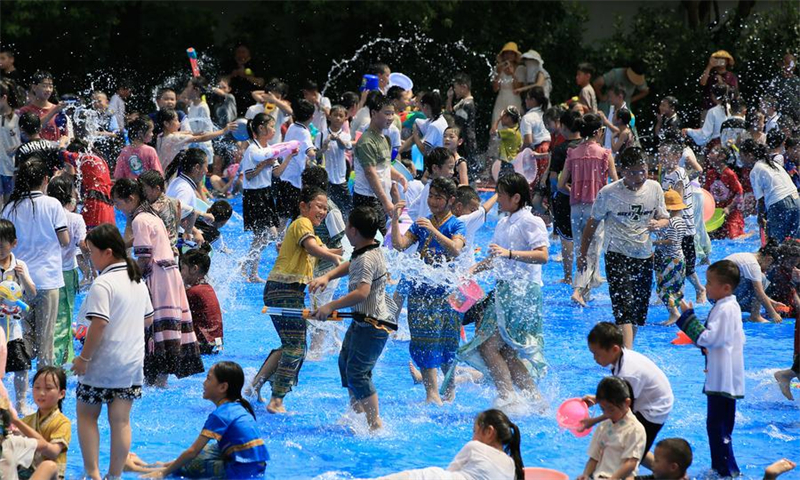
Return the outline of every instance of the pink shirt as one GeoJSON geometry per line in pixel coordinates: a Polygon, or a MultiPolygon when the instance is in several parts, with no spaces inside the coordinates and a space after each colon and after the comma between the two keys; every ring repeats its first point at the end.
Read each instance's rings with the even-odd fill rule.
{"type": "Polygon", "coordinates": [[[123,148],[117,159],[114,175],[115,179],[127,178],[135,180],[144,172],[152,170],[156,170],[163,174],[163,170],[156,151],[153,147],[145,144],[137,147],[132,145],[127,146],[123,148]]]}
{"type": "Polygon", "coordinates": [[[608,167],[611,157],[611,151],[594,142],[585,142],[568,150],[564,169],[570,172],[571,185],[570,204],[591,204],[595,201],[598,191],[608,183],[608,167]]]}

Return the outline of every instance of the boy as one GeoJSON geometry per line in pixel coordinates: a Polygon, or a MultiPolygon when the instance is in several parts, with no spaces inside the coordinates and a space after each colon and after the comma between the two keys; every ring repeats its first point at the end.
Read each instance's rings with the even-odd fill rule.
{"type": "Polygon", "coordinates": [[[476,157],[478,147],[476,138],[476,123],[477,107],[471,92],[471,79],[468,74],[461,72],[454,76],[452,86],[447,93],[446,109],[454,115],[455,124],[461,128],[464,141],[463,148],[464,157],[467,159],[469,176],[472,181],[482,172],[482,166],[476,157]]]}
{"type": "MultiPolygon", "coordinates": [[[[214,219],[212,223],[206,216],[198,216],[194,226],[201,233],[203,241],[212,244],[221,236],[220,230],[228,221],[231,217],[233,211],[231,205],[225,200],[218,200],[209,207],[206,213],[212,215],[214,219]]],[[[196,233],[195,240],[198,240],[196,233]]]]}
{"type": "Polygon", "coordinates": [[[131,86],[129,80],[123,80],[118,83],[116,91],[109,101],[109,108],[116,120],[117,124],[120,129],[124,129],[126,125],[126,101],[131,95],[131,86]]]}
{"type": "Polygon", "coordinates": [[[315,109],[313,115],[312,122],[319,132],[326,132],[328,127],[327,118],[331,111],[331,102],[329,98],[322,96],[319,91],[318,84],[312,80],[306,80],[301,90],[302,95],[304,99],[312,103],[315,109]]]}
{"type": "Polygon", "coordinates": [[[681,132],[681,121],[677,114],[678,100],[673,96],[665,96],[659,104],[658,111],[656,118],[656,123],[654,127],[654,133],[660,142],[667,136],[671,134],[675,136],[681,132]]]}
{"type": "Polygon", "coordinates": [[[315,108],[312,103],[304,99],[298,99],[292,106],[294,122],[290,125],[285,135],[284,142],[299,141],[299,152],[285,159],[282,163],[273,169],[273,177],[280,177],[281,181],[278,205],[279,216],[284,219],[296,218],[299,214],[300,191],[302,187],[301,176],[307,165],[316,160],[316,149],[309,128],[314,114],[315,108]]]}
{"type": "Polygon", "coordinates": [[[334,105],[330,110],[330,124],[327,131],[320,130],[320,135],[314,140],[317,148],[317,159],[321,159],[329,178],[326,186],[330,198],[341,211],[344,216],[348,216],[352,208],[352,198],[347,183],[347,161],[346,156],[347,152],[352,152],[353,145],[350,133],[342,129],[347,118],[347,111],[342,105],[334,105]]]}
{"type": "Polygon", "coordinates": [[[733,294],[740,281],[739,267],[731,260],[721,260],[708,267],[706,287],[708,300],[716,301],[704,326],[694,314],[693,305],[682,301],[680,306],[682,314],[676,325],[700,348],[706,358],[706,379],[703,391],[707,397],[707,419],[706,423],[713,469],[722,477],[738,476],[740,471],[734,456],[732,437],[735,421],[737,399],[743,398],[745,389],[743,347],[745,342],[741,310],[733,294]]]}
{"type": "Polygon", "coordinates": [[[689,444],[686,440],[679,438],[668,438],[661,441],[656,445],[653,464],[651,469],[653,473],[649,475],[636,476],[633,480],[654,480],[658,479],[667,480],[680,480],[686,478],[686,474],[693,461],[693,456],[691,448],[689,444]]]}
{"type": "Polygon", "coordinates": [[[466,234],[466,245],[464,250],[465,254],[470,260],[470,265],[474,264],[474,240],[477,232],[485,223],[488,212],[492,209],[498,198],[498,194],[496,193],[481,205],[479,196],[474,188],[468,185],[458,186],[454,204],[451,211],[461,221],[465,224],[466,234]]]}
{"type": "Polygon", "coordinates": [[[276,119],[275,126],[276,132],[274,136],[269,140],[268,144],[273,145],[283,142],[283,131],[282,127],[289,116],[293,115],[292,104],[285,99],[288,93],[288,86],[277,79],[272,79],[264,88],[264,90],[258,90],[251,93],[252,98],[258,103],[249,107],[245,114],[245,118],[249,120],[253,118],[259,113],[266,113],[272,116],[276,119]]]}
{"type": "MultiPolygon", "coordinates": [[[[627,109],[630,111],[625,101],[625,91],[622,87],[615,85],[608,88],[607,93],[607,98],[609,105],[609,110],[607,114],[604,114],[601,110],[599,112],[604,122],[607,127],[613,127],[613,120],[617,112],[623,109],[627,109]]],[[[612,144],[613,132],[612,128],[607,128],[604,139],[603,146],[611,150],[612,144]]],[[[635,132],[632,126],[631,130],[635,132]]]]}
{"type": "MultiPolygon", "coordinates": [[[[612,375],[624,379],[631,385],[635,401],[632,409],[637,419],[645,427],[646,439],[644,454],[641,464],[652,470],[654,466],[653,455],[649,451],[658,433],[662,428],[672,409],[674,398],[669,381],[664,373],[652,360],[640,353],[623,348],[623,336],[619,328],[611,322],[600,322],[593,327],[587,338],[588,346],[596,362],[603,367],[610,367],[612,375]]],[[[606,419],[605,415],[585,420],[584,425],[588,428],[606,419]]],[[[582,399],[590,406],[596,404],[594,395],[586,395],[582,399]]]]}
{"type": "Polygon", "coordinates": [[[777,100],[771,96],[766,96],[761,99],[760,108],[765,117],[764,133],[767,134],[774,129],[778,128],[778,123],[781,116],[777,109],[777,100]]]}
{"type": "Polygon", "coordinates": [[[190,130],[187,123],[185,121],[186,115],[182,110],[176,109],[177,103],[177,97],[174,90],[166,87],[161,87],[157,92],[156,102],[158,109],[148,115],[154,124],[154,129],[152,142],[152,146],[155,146],[158,135],[163,132],[163,125],[158,120],[159,111],[163,109],[171,109],[176,110],[181,127],[180,128],[181,131],[186,131],[190,130]]]}
{"type": "Polygon", "coordinates": [[[41,130],[41,121],[37,114],[33,112],[28,112],[20,115],[19,122],[19,129],[24,139],[28,139],[23,144],[19,146],[14,157],[14,165],[15,171],[23,163],[31,157],[35,156],[45,161],[51,174],[60,168],[61,163],[58,157],[59,148],[64,145],[52,141],[41,138],[40,134],[41,130]]]}
{"type": "Polygon", "coordinates": [[[324,289],[331,280],[349,275],[349,293],[343,297],[319,307],[312,315],[319,320],[325,320],[335,311],[350,307],[354,313],[354,319],[347,330],[339,358],[339,367],[343,386],[349,390],[351,406],[356,413],[365,413],[371,430],[382,429],[377,392],[372,382],[372,371],[385,346],[390,331],[398,329],[391,311],[392,305],[386,294],[388,272],[383,252],[374,238],[379,227],[384,221],[383,217],[376,209],[363,205],[354,208],[349,217],[345,232],[354,249],[351,260],[340,265],[323,276],[312,280],[308,287],[311,292],[324,289]]]}
{"type": "Polygon", "coordinates": [[[455,163],[455,159],[451,152],[443,147],[438,147],[431,150],[424,158],[426,172],[428,181],[420,194],[408,207],[408,213],[411,219],[415,221],[420,218],[426,218],[431,214],[428,204],[428,197],[432,180],[442,177],[452,177],[455,163]]]}
{"type": "Polygon", "coordinates": [[[592,78],[595,72],[595,68],[590,63],[584,62],[577,65],[576,83],[581,89],[579,95],[579,102],[584,105],[589,109],[589,113],[597,113],[597,100],[595,92],[591,84],[592,78]]]}

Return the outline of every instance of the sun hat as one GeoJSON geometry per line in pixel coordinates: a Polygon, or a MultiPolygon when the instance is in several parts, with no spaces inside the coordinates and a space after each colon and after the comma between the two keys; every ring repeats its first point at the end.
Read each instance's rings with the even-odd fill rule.
{"type": "Polygon", "coordinates": [[[674,190],[670,189],[664,193],[664,197],[667,210],[671,211],[678,210],[683,210],[689,208],[683,203],[681,194],[674,190]]]}
{"type": "Polygon", "coordinates": [[[724,50],[720,50],[713,53],[712,53],[711,57],[718,58],[723,58],[727,60],[729,68],[730,67],[732,67],[735,63],[735,61],[732,55],[728,52],[724,50]]]}
{"type": "Polygon", "coordinates": [[[516,56],[516,62],[519,63],[522,55],[518,48],[517,44],[514,42],[507,42],[500,51],[497,56],[498,60],[499,60],[503,53],[508,51],[509,52],[513,52],[516,56]]]}
{"type": "Polygon", "coordinates": [[[522,59],[530,59],[538,61],[541,66],[544,62],[540,54],[536,51],[532,49],[530,49],[522,55],[522,59]]]}
{"type": "Polygon", "coordinates": [[[628,67],[626,70],[626,74],[629,81],[636,86],[642,86],[645,82],[645,78],[644,74],[636,73],[632,68],[628,67]]]}

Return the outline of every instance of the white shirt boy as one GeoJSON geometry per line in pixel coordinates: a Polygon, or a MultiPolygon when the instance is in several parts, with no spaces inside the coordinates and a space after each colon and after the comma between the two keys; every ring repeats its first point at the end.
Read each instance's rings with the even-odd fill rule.
{"type": "Polygon", "coordinates": [[[285,142],[296,141],[300,143],[299,150],[297,154],[286,158],[284,161],[290,162],[281,175],[281,179],[289,183],[295,188],[302,189],[301,176],[306,167],[307,160],[307,156],[314,147],[313,141],[308,127],[298,122],[294,122],[288,129],[284,138],[285,142]]]}
{"type": "Polygon", "coordinates": [[[346,152],[351,151],[353,147],[350,134],[341,129],[335,132],[329,129],[327,129],[325,134],[320,133],[315,140],[315,145],[320,151],[325,139],[330,139],[332,135],[337,135],[341,142],[331,139],[328,146],[328,149],[323,152],[324,155],[325,167],[328,173],[329,181],[332,184],[340,185],[347,182],[346,175],[347,169],[346,152]]]}
{"type": "Polygon", "coordinates": [[[664,424],[673,407],[674,397],[668,378],[664,373],[654,362],[644,355],[634,350],[623,349],[618,362],[611,367],[612,375],[628,381],[631,385],[635,399],[633,411],[641,413],[647,421],[657,424],[664,424]]]}

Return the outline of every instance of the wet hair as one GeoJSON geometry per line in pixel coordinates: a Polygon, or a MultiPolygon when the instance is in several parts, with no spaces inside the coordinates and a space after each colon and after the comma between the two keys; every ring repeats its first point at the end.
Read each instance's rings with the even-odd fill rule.
{"type": "Polygon", "coordinates": [[[511,118],[514,124],[518,124],[520,117],[520,112],[516,106],[511,105],[505,108],[502,112],[501,116],[507,116],[511,118]]]}
{"type": "Polygon", "coordinates": [[[589,113],[574,120],[574,131],[579,131],[582,138],[591,138],[603,127],[603,123],[600,117],[596,114],[589,113]]]}
{"type": "Polygon", "coordinates": [[[210,258],[208,254],[211,248],[209,244],[205,243],[198,248],[192,249],[182,255],[180,261],[181,263],[190,267],[198,266],[199,272],[202,276],[206,276],[210,268],[211,262],[210,258]]]}
{"type": "Polygon", "coordinates": [[[581,118],[581,114],[574,110],[564,110],[559,119],[561,125],[571,132],[575,133],[579,131],[579,125],[577,120],[581,118]]]}
{"type": "Polygon", "coordinates": [[[535,100],[540,108],[544,111],[549,107],[549,101],[546,95],[543,87],[537,85],[528,90],[526,94],[526,99],[531,99],[535,100]]]}
{"type": "Polygon", "coordinates": [[[251,119],[247,121],[247,132],[250,139],[255,139],[257,135],[258,128],[262,126],[270,125],[270,122],[276,122],[275,118],[268,114],[264,113],[257,114],[251,119]]]}
{"type": "Polygon", "coordinates": [[[59,201],[63,207],[71,203],[73,199],[74,184],[70,176],[66,175],[62,175],[53,178],[48,184],[47,191],[47,195],[59,201]]]}
{"type": "Polygon", "coordinates": [[[191,171],[195,166],[204,165],[207,161],[207,155],[205,151],[201,149],[192,147],[180,152],[169,165],[166,170],[164,175],[166,179],[170,179],[178,173],[185,173],[191,171]]]}
{"type": "Polygon", "coordinates": [[[516,194],[520,194],[520,202],[518,210],[526,206],[531,206],[532,203],[529,184],[526,178],[522,175],[516,172],[511,172],[499,177],[496,188],[497,192],[502,192],[512,197],[516,194]]]}
{"type": "Polygon", "coordinates": [[[431,110],[431,120],[434,121],[440,117],[442,113],[442,107],[443,107],[441,95],[435,91],[426,92],[421,95],[419,101],[420,105],[428,105],[431,110]]]}
{"type": "Polygon", "coordinates": [[[707,271],[712,273],[724,284],[730,285],[734,291],[739,285],[741,276],[739,268],[736,263],[735,263],[730,260],[724,259],[713,263],[708,267],[707,271]]]}
{"type": "Polygon", "coordinates": [[[321,195],[327,197],[326,191],[318,187],[314,186],[305,186],[301,189],[300,196],[300,202],[308,204],[321,195]]]}
{"type": "Polygon", "coordinates": [[[334,113],[334,112],[341,111],[345,113],[345,117],[347,114],[347,108],[340,104],[334,104],[330,109],[330,113],[331,117],[334,113]]]}
{"type": "Polygon", "coordinates": [[[453,82],[452,80],[453,85],[463,85],[467,87],[467,89],[471,89],[471,77],[467,73],[463,72],[459,72],[454,75],[453,82]]]}
{"type": "Polygon", "coordinates": [[[155,170],[150,170],[141,174],[138,178],[139,184],[153,188],[160,188],[162,192],[166,190],[166,185],[165,180],[163,176],[159,171],[155,170]]]}
{"type": "Polygon", "coordinates": [[[16,229],[13,223],[6,219],[0,219],[0,241],[4,241],[10,243],[12,243],[17,240],[16,229]]]}
{"type": "Polygon", "coordinates": [[[577,70],[580,71],[580,72],[594,76],[594,75],[596,71],[594,66],[590,63],[586,62],[578,63],[577,70]]]}
{"type": "Polygon", "coordinates": [[[301,90],[312,91],[318,91],[319,89],[318,83],[315,81],[310,79],[306,79],[301,85],[301,90]]]}
{"type": "Polygon", "coordinates": [[[741,155],[745,155],[752,156],[757,161],[761,161],[774,170],[778,170],[778,165],[771,156],[766,145],[760,144],[749,138],[744,140],[740,146],[739,151],[741,155]]]}
{"type": "Polygon", "coordinates": [[[608,92],[613,92],[615,95],[623,97],[625,96],[625,91],[623,87],[619,85],[615,84],[608,87],[608,92]]]}
{"type": "Polygon", "coordinates": [[[452,198],[456,196],[457,188],[454,180],[450,177],[438,177],[440,178],[433,179],[430,184],[430,191],[435,190],[440,193],[444,195],[448,199],[452,198]]]}
{"type": "Polygon", "coordinates": [[[39,133],[41,129],[41,121],[39,117],[33,112],[26,112],[20,116],[18,123],[20,129],[25,135],[30,136],[35,135],[39,133]]]}
{"type": "Polygon", "coordinates": [[[482,431],[491,426],[495,430],[497,439],[503,446],[503,451],[513,459],[515,466],[515,476],[516,480],[520,480],[524,479],[524,465],[520,451],[521,437],[521,433],[518,426],[511,421],[503,412],[497,409],[491,409],[481,412],[476,418],[475,423],[482,431]]]}
{"type": "Polygon", "coordinates": [[[587,344],[596,345],[605,350],[609,350],[615,346],[622,348],[624,344],[622,332],[618,326],[611,322],[598,322],[591,330],[587,338],[587,344]]]}
{"type": "MultiPolygon", "coordinates": [[[[59,390],[67,390],[67,378],[66,373],[62,368],[54,366],[43,366],[37,370],[33,378],[32,383],[35,383],[40,376],[48,376],[55,379],[59,390]]],[[[59,411],[63,411],[62,405],[63,403],[63,398],[58,400],[58,407],[59,411]]]]}
{"type": "Polygon", "coordinates": [[[32,214],[35,218],[36,213],[35,202],[33,202],[32,193],[34,190],[40,188],[45,179],[50,175],[46,162],[37,157],[30,157],[20,165],[17,174],[14,184],[14,188],[8,200],[12,205],[11,212],[15,212],[20,202],[26,199],[30,199],[32,206],[32,214]]]}
{"type": "Polygon", "coordinates": [[[387,89],[386,97],[393,101],[398,100],[402,97],[402,94],[406,91],[402,87],[395,85],[387,89]]]}
{"type": "Polygon", "coordinates": [[[424,163],[425,171],[432,173],[432,169],[434,165],[441,168],[449,159],[453,157],[452,153],[447,149],[443,147],[436,147],[431,150],[424,158],[424,163]]]}
{"type": "Polygon", "coordinates": [[[37,70],[31,77],[30,85],[32,86],[37,85],[41,83],[46,80],[54,81],[54,76],[49,71],[43,70],[37,70]]]}
{"type": "Polygon", "coordinates": [[[390,67],[386,64],[381,62],[377,62],[370,65],[367,70],[369,74],[376,75],[381,75],[390,67]]]}
{"type": "Polygon", "coordinates": [[[354,92],[349,91],[343,93],[340,99],[339,103],[347,109],[349,109],[358,104],[359,100],[359,95],[354,92]]]}
{"type": "Polygon", "coordinates": [[[632,118],[631,112],[627,108],[623,108],[615,112],[615,118],[620,121],[624,125],[629,126],[632,118]]]}
{"type": "Polygon", "coordinates": [[[542,117],[544,122],[550,122],[554,123],[559,122],[563,114],[566,110],[562,107],[558,105],[555,105],[550,107],[545,110],[542,117]]]}
{"type": "Polygon", "coordinates": [[[373,91],[368,97],[366,103],[370,113],[374,111],[379,111],[387,106],[391,105],[391,100],[387,97],[383,95],[378,91],[373,91]]]}
{"type": "Polygon", "coordinates": [[[237,363],[229,361],[221,361],[211,367],[210,372],[216,379],[220,383],[227,383],[228,387],[225,399],[240,403],[249,414],[255,419],[256,417],[254,410],[248,401],[242,397],[242,390],[245,378],[241,366],[237,363]]]}
{"type": "Polygon", "coordinates": [[[765,257],[769,257],[773,259],[779,258],[779,241],[784,239],[780,239],[768,238],[768,239],[764,246],[760,247],[758,251],[759,255],[765,257]]]}
{"type": "Polygon", "coordinates": [[[711,92],[712,96],[718,100],[723,107],[725,112],[726,116],[730,116],[730,90],[728,84],[714,84],[711,88],[711,92]]]}
{"type": "Polygon", "coordinates": [[[619,408],[625,404],[625,400],[630,399],[632,404],[630,406],[632,409],[634,400],[633,390],[629,382],[619,377],[611,376],[606,376],[599,383],[596,390],[596,397],[597,401],[606,401],[619,408]]]}
{"type": "Polygon", "coordinates": [[[463,205],[467,205],[475,200],[480,201],[480,198],[476,190],[472,187],[468,185],[462,185],[457,188],[456,197],[455,201],[463,205]]]}
{"type": "Polygon", "coordinates": [[[617,161],[621,169],[636,167],[642,165],[646,165],[647,161],[643,150],[638,147],[629,147],[620,152],[617,157],[617,161]]]}
{"type": "Polygon", "coordinates": [[[267,83],[265,87],[265,91],[276,93],[282,97],[280,98],[286,98],[289,92],[288,85],[284,82],[277,78],[273,78],[267,83]]]}
{"type": "Polygon", "coordinates": [[[679,106],[679,102],[677,98],[673,96],[666,96],[661,100],[667,103],[673,110],[677,110],[679,106]]]}
{"type": "MultiPolygon", "coordinates": [[[[101,250],[110,249],[114,257],[125,262],[127,266],[127,271],[129,279],[133,282],[139,283],[142,277],[138,266],[135,261],[128,257],[126,246],[124,241],[119,231],[115,225],[108,223],[104,223],[94,228],[86,234],[86,241],[91,243],[96,249],[101,250]]],[[[122,181],[127,180],[132,183],[138,185],[134,182],[128,179],[122,179],[117,181],[114,187],[115,189],[122,181]]],[[[122,198],[118,194],[117,198],[122,198]]]]}
{"type": "Polygon", "coordinates": [[[669,438],[658,441],[656,448],[661,449],[666,458],[667,462],[677,464],[679,468],[681,476],[684,476],[686,472],[693,462],[693,455],[691,447],[687,441],[681,438],[669,438]]]}
{"type": "Polygon", "coordinates": [[[310,120],[313,116],[315,109],[314,105],[310,102],[304,98],[295,99],[292,103],[292,108],[294,121],[302,123],[310,120]]]}
{"type": "Polygon", "coordinates": [[[160,100],[166,93],[173,93],[174,95],[175,91],[171,88],[167,87],[162,87],[157,90],[157,94],[156,98],[160,100]]]}
{"type": "Polygon", "coordinates": [[[378,210],[366,205],[362,205],[354,208],[350,213],[348,219],[348,223],[357,230],[360,235],[365,238],[374,238],[379,228],[384,221],[383,214],[379,215],[378,210]]]}
{"type": "Polygon", "coordinates": [[[207,212],[214,216],[215,222],[225,221],[226,222],[232,217],[233,210],[229,202],[225,200],[217,200],[208,208],[207,212]]]}
{"type": "Polygon", "coordinates": [[[127,199],[134,195],[138,196],[140,199],[144,198],[140,183],[135,180],[124,178],[117,180],[112,187],[111,192],[112,198],[127,199]]]}
{"type": "Polygon", "coordinates": [[[766,140],[766,144],[769,149],[775,149],[779,147],[783,144],[786,139],[786,137],[782,131],[778,128],[774,128],[767,133],[766,140]]]}
{"type": "Polygon", "coordinates": [[[163,129],[166,122],[170,122],[174,120],[179,118],[178,114],[176,110],[171,108],[163,108],[158,111],[157,116],[157,121],[159,128],[163,129]]]}
{"type": "Polygon", "coordinates": [[[329,182],[329,178],[327,170],[320,166],[310,166],[303,170],[301,177],[301,183],[303,187],[314,187],[327,192],[327,187],[329,182]]]}
{"type": "Polygon", "coordinates": [[[142,141],[150,129],[154,127],[152,120],[147,116],[139,116],[127,124],[128,136],[131,141],[137,140],[142,141]]]}

